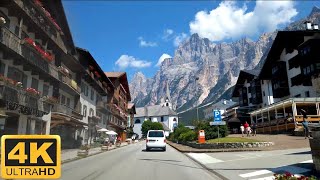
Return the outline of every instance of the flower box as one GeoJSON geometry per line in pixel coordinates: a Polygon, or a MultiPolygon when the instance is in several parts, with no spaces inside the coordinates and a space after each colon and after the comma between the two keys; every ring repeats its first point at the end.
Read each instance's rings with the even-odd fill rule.
{"type": "Polygon", "coordinates": [[[58,98],[51,96],[44,96],[43,98],[44,102],[46,102],[50,104],[57,104],[59,100],[58,99],[58,98]]]}
{"type": "Polygon", "coordinates": [[[24,91],[27,91],[25,92],[32,96],[38,98],[40,98],[40,94],[42,94],[40,92],[33,88],[28,88],[24,91]]]}
{"type": "Polygon", "coordinates": [[[49,62],[52,62],[54,58],[53,59],[53,55],[52,55],[48,52],[44,51],[40,46],[36,44],[34,40],[30,38],[25,38],[23,42],[22,40],[23,45],[25,43],[33,48],[45,59],[49,62]]]}
{"type": "Polygon", "coordinates": [[[56,23],[55,19],[53,19],[51,15],[43,6],[42,2],[39,0],[34,0],[34,2],[39,8],[40,6],[40,8],[51,22],[56,27],[59,32],[62,32],[62,30],[58,24],[56,23]]]}

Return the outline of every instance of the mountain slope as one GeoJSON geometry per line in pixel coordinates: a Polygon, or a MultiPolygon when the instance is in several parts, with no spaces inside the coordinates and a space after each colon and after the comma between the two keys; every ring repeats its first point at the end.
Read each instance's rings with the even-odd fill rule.
{"type": "MultiPolygon", "coordinates": [[[[261,67],[276,35],[277,31],[262,34],[257,41],[253,41],[247,38],[243,38],[234,42],[215,44],[211,42],[206,38],[201,38],[196,34],[191,35],[191,37],[180,45],[176,50],[173,58],[167,59],[163,62],[154,77],[149,79],[145,78],[142,73],[136,74],[130,84],[130,88],[133,100],[137,107],[153,104],[157,104],[164,100],[167,81],[169,84],[169,88],[171,92],[171,99],[176,106],[179,112],[186,110],[201,104],[205,104],[217,101],[224,94],[224,98],[231,98],[226,96],[226,94],[231,94],[231,87],[235,84],[240,70],[245,69],[252,69],[261,67]],[[224,92],[229,89],[228,93],[224,92]],[[199,80],[195,80],[198,76],[199,80]]],[[[303,23],[307,20],[320,24],[320,8],[314,7],[309,16],[305,18],[290,24],[285,30],[300,30],[304,28],[303,23]]]]}

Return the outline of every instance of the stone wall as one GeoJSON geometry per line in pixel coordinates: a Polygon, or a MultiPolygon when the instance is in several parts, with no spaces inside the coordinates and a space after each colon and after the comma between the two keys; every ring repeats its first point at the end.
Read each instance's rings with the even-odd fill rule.
{"type": "Polygon", "coordinates": [[[274,143],[272,142],[244,142],[226,143],[209,143],[201,144],[194,142],[181,142],[181,144],[189,146],[194,148],[203,149],[224,149],[241,148],[251,148],[266,147],[274,145],[274,143]]]}

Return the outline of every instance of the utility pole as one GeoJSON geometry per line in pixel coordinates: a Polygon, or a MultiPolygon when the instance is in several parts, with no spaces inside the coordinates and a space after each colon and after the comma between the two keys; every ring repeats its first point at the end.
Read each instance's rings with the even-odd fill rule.
{"type": "MultiPolygon", "coordinates": [[[[197,80],[199,80],[199,77],[196,77],[195,80],[195,85],[196,89],[195,93],[197,93],[198,88],[197,87],[197,80]]],[[[199,104],[197,99],[197,121],[199,121],[199,117],[198,108],[199,104]]]]}

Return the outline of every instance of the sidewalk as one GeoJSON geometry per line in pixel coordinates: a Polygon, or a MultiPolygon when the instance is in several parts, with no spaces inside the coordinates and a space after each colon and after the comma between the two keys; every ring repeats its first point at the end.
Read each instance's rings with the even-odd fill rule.
{"type": "MultiPolygon", "coordinates": [[[[274,142],[273,146],[257,148],[243,148],[221,149],[199,149],[193,148],[189,146],[184,145],[175,143],[168,141],[167,143],[179,151],[185,153],[192,153],[190,152],[199,153],[206,153],[225,152],[229,152],[250,151],[263,151],[280,150],[287,149],[306,148],[310,148],[309,144],[309,140],[302,137],[296,136],[292,136],[284,134],[273,135],[263,134],[264,135],[259,135],[252,137],[247,137],[245,138],[256,139],[260,141],[270,142],[274,142]]],[[[229,137],[241,137],[241,133],[240,135],[236,134],[231,134],[233,135],[229,135],[229,137]]]]}
{"type": "MultiPolygon", "coordinates": [[[[61,151],[61,160],[62,164],[68,162],[78,159],[82,158],[77,156],[78,149],[66,149],[61,151]]],[[[97,147],[89,150],[89,155],[87,156],[90,156],[105,152],[108,152],[106,151],[101,151],[101,147],[97,147]]],[[[116,145],[112,145],[109,149],[108,151],[115,149],[118,149],[114,146],[116,145]]],[[[129,145],[128,144],[127,142],[123,142],[122,144],[121,142],[121,147],[129,145]]]]}

